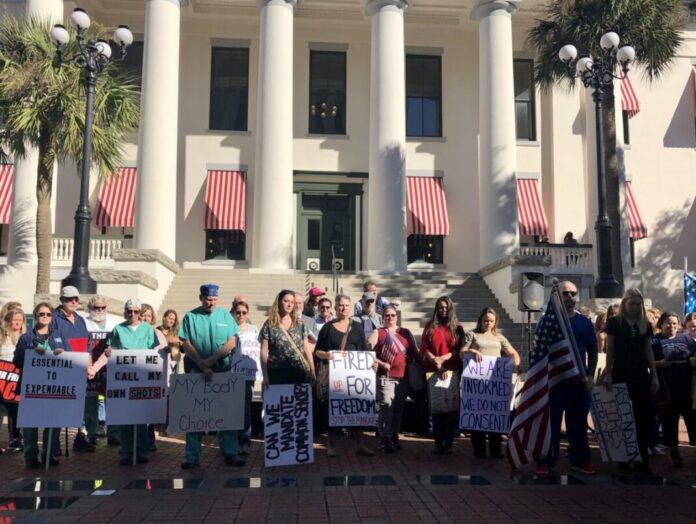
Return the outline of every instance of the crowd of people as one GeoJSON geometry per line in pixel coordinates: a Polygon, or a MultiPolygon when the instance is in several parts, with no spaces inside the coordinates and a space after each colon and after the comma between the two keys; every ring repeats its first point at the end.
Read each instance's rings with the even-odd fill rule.
{"type": "MultiPolygon", "coordinates": [[[[211,381],[213,374],[230,371],[233,356],[254,345],[259,348],[263,386],[282,384],[312,384],[315,435],[325,435],[327,457],[337,457],[342,437],[351,436],[359,455],[374,456],[365,433],[374,427],[329,427],[329,367],[335,351],[373,351],[377,383],[376,402],[379,451],[388,455],[402,449],[399,438],[407,398],[426,400],[430,381],[451,378],[456,383],[468,358],[479,362],[484,357],[509,357],[516,371],[521,367],[521,355],[498,330],[499,314],[488,306],[479,313],[474,330],[466,331],[458,319],[453,301],[447,296],[437,297],[418,344],[410,330],[399,326],[399,303],[380,296],[376,283],[368,281],[355,305],[348,295],[338,294],[333,301],[316,286],[305,294],[292,290],[280,290],[260,328],[251,322],[249,298],[237,295],[229,309],[218,304],[218,286],[210,283],[200,286],[199,305],[181,318],[175,310],[165,310],[157,327],[154,308],[134,298],[125,302],[123,323],[115,323],[107,315],[107,298],[97,295],[89,298],[84,316],[78,312],[81,297],[74,286],[63,287],[58,307],[42,301],[32,310],[33,326],[29,331],[21,303],[7,302],[0,311],[0,360],[11,361],[21,370],[26,352],[59,354],[64,351],[89,352],[83,428],[78,428],[72,449],[81,452],[94,452],[98,439],[105,438],[109,446],[119,447],[121,464],[148,463],[148,453],[157,449],[154,424],[120,427],[106,424],[104,398],[107,357],[121,349],[157,349],[168,354],[170,373],[199,373],[211,381]]],[[[564,382],[550,390],[551,453],[535,459],[537,475],[547,475],[559,460],[562,423],[564,416],[571,470],[593,475],[587,428],[591,385],[625,383],[632,402],[641,463],[619,465],[621,471],[649,472],[650,455],[669,455],[673,467],[682,467],[678,435],[680,416],[685,421],[690,445],[696,445],[696,312],[682,318],[677,314],[646,307],[641,293],[629,288],[621,302],[597,314],[593,324],[587,311],[578,311],[578,288],[570,281],[559,283],[558,291],[573,331],[579,364],[588,380],[564,382]],[[598,358],[603,353],[606,362],[600,374],[596,373],[598,358]]],[[[57,466],[61,451],[57,432],[43,431],[43,451],[38,448],[38,428],[17,428],[17,403],[2,400],[8,420],[9,449],[24,452],[26,468],[39,468],[44,461],[57,466]]],[[[246,379],[243,431],[217,431],[220,451],[227,465],[242,466],[249,451],[254,381],[246,379]]],[[[433,454],[451,455],[455,438],[460,435],[458,411],[426,412],[422,415],[433,440],[433,454]]],[[[469,431],[474,458],[504,458],[502,433],[469,431]]],[[[183,469],[197,468],[200,462],[202,433],[187,433],[183,469]]]]}

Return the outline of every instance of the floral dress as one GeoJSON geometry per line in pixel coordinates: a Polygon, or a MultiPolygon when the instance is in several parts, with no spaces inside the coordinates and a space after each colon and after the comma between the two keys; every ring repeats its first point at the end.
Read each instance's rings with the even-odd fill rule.
{"type": "Polygon", "coordinates": [[[280,327],[271,327],[267,320],[259,332],[259,341],[268,340],[268,360],[267,364],[268,380],[271,385],[282,384],[297,384],[310,382],[309,364],[307,363],[303,353],[304,341],[307,335],[303,324],[292,326],[286,331],[280,327]]]}

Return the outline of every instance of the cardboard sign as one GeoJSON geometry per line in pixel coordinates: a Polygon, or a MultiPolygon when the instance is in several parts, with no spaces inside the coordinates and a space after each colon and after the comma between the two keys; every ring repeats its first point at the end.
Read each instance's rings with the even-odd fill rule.
{"type": "Polygon", "coordinates": [[[597,439],[600,445],[602,460],[606,462],[642,462],[637,440],[637,435],[632,405],[628,392],[626,384],[622,383],[612,385],[611,390],[607,390],[603,385],[592,388],[592,407],[591,411],[597,439]]]}
{"type": "Polygon", "coordinates": [[[507,434],[510,426],[510,408],[513,391],[512,380],[513,361],[507,358],[484,356],[480,363],[471,358],[465,361],[461,382],[460,428],[471,430],[507,434]]]}
{"type": "Polygon", "coordinates": [[[431,415],[458,412],[460,408],[460,396],[459,392],[460,372],[456,371],[447,370],[440,373],[426,373],[427,378],[429,405],[431,415]]]}
{"type": "Polygon", "coordinates": [[[113,350],[107,364],[106,417],[107,424],[120,425],[166,423],[166,398],[167,376],[166,369],[167,359],[161,357],[159,350],[113,350]]]}
{"type": "Polygon", "coordinates": [[[20,375],[20,370],[14,366],[12,362],[0,360],[0,399],[5,402],[16,403],[20,401],[20,396],[18,388],[18,384],[20,375]]]}
{"type": "Polygon", "coordinates": [[[265,441],[264,452],[266,467],[304,464],[314,463],[313,438],[313,423],[311,385],[307,384],[270,385],[264,392],[264,437],[265,441]]]}
{"type": "Polygon", "coordinates": [[[329,427],[377,426],[376,397],[376,374],[372,367],[375,357],[374,353],[370,351],[350,351],[344,352],[332,351],[333,359],[329,361],[329,427]]]}
{"type": "MultiPolygon", "coordinates": [[[[105,344],[111,331],[93,331],[89,333],[91,337],[90,346],[90,354],[91,352],[93,363],[100,357],[107,345],[105,344]]],[[[88,380],[86,394],[87,398],[96,397],[100,394],[105,394],[106,378],[106,368],[101,368],[92,380],[88,380]]]]}
{"type": "Polygon", "coordinates": [[[88,359],[88,353],[64,352],[56,356],[49,352],[42,356],[33,351],[27,351],[22,372],[21,402],[19,404],[18,427],[41,428],[81,427],[83,423],[88,359]]]}
{"type": "Polygon", "coordinates": [[[244,425],[245,395],[245,376],[240,373],[214,373],[211,382],[206,382],[203,374],[194,373],[179,375],[172,375],[169,394],[169,425],[167,431],[171,434],[178,434],[192,432],[222,431],[243,429],[244,425]]]}
{"type": "Polygon", "coordinates": [[[235,351],[231,360],[232,371],[245,374],[247,381],[263,381],[263,376],[260,361],[260,343],[258,340],[258,333],[240,332],[237,335],[239,339],[241,348],[241,352],[235,351]]]}

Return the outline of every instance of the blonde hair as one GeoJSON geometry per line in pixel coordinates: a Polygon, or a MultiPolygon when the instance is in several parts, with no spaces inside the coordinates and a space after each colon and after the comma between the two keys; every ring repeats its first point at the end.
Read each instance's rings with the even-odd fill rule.
{"type": "Polygon", "coordinates": [[[146,311],[150,311],[151,313],[152,319],[150,323],[153,327],[156,325],[156,317],[154,309],[151,305],[144,303],[141,306],[141,311],[140,315],[142,318],[142,316],[146,311]]]}
{"type": "Polygon", "coordinates": [[[12,308],[7,311],[2,319],[2,329],[0,329],[0,345],[4,345],[9,338],[13,345],[16,345],[20,336],[26,332],[26,319],[23,310],[19,308],[12,308]],[[13,319],[17,315],[22,315],[22,325],[20,329],[20,335],[17,335],[10,330],[10,325],[13,319]]]}
{"type": "Polygon", "coordinates": [[[629,323],[636,323],[641,333],[647,330],[649,324],[644,303],[644,298],[641,292],[636,288],[628,288],[625,292],[620,304],[618,312],[616,316],[629,323]],[[627,307],[627,302],[633,298],[637,298],[641,301],[641,305],[639,313],[636,317],[632,317],[628,312],[627,307]]]}
{"type": "MultiPolygon", "coordinates": [[[[295,292],[291,290],[283,290],[279,292],[272,305],[268,317],[268,322],[271,328],[277,328],[281,326],[281,304],[284,297],[288,295],[293,295],[293,305],[295,292]]],[[[293,306],[293,310],[290,312],[291,322],[291,326],[297,326],[301,324],[300,318],[293,306]]]]}

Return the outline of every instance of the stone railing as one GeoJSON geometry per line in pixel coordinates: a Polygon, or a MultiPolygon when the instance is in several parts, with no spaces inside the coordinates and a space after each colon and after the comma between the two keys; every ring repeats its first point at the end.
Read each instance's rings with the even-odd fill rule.
{"type": "MultiPolygon", "coordinates": [[[[124,239],[116,238],[94,238],[90,240],[89,260],[93,262],[112,261],[112,254],[114,250],[123,248],[124,239]]],[[[54,237],[52,245],[52,261],[57,262],[72,262],[74,246],[74,240],[71,238],[54,237]]]]}
{"type": "Polygon", "coordinates": [[[577,272],[584,273],[593,269],[592,254],[592,245],[585,245],[571,246],[560,244],[543,244],[541,245],[532,245],[520,246],[520,255],[532,257],[548,257],[550,260],[550,268],[552,272],[577,272]]]}

